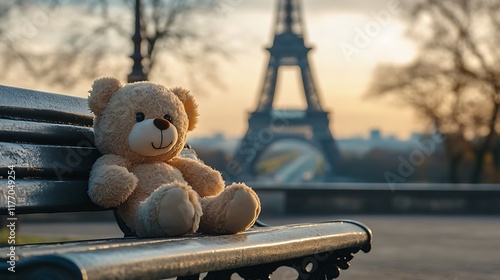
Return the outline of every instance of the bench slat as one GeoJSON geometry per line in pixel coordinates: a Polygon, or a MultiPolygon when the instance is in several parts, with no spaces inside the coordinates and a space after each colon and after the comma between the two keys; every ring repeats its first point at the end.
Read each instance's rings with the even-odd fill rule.
{"type": "Polygon", "coordinates": [[[69,123],[77,125],[82,125],[91,126],[93,122],[93,117],[88,108],[87,100],[83,98],[77,98],[70,96],[25,89],[0,85],[0,118],[34,120],[48,122],[65,123],[69,123]]]}
{"type": "MultiPolygon", "coordinates": [[[[87,194],[88,182],[85,180],[69,180],[61,181],[39,180],[26,180],[24,179],[15,181],[15,207],[15,214],[69,212],[102,210],[104,209],[91,202],[87,194]]],[[[0,215],[4,215],[8,214],[8,201],[13,201],[13,198],[9,199],[8,186],[8,179],[0,179],[0,215]]]]}
{"type": "Polygon", "coordinates": [[[11,142],[20,143],[43,144],[72,146],[85,145],[94,145],[93,129],[89,127],[85,127],[61,124],[53,124],[37,122],[4,119],[0,119],[0,142],[11,142]]]}
{"type": "Polygon", "coordinates": [[[8,166],[14,166],[15,173],[17,178],[34,177],[40,177],[57,179],[68,178],[88,178],[90,168],[100,155],[96,148],[89,148],[91,143],[87,142],[88,147],[72,147],[36,145],[26,144],[0,142],[0,177],[7,176],[8,166]]]}
{"type": "MultiPolygon", "coordinates": [[[[17,273],[24,273],[28,276],[39,274],[38,270],[49,266],[54,273],[62,269],[67,273],[75,273],[71,279],[143,279],[146,274],[148,279],[161,279],[170,277],[191,275],[208,271],[215,271],[275,262],[307,256],[316,257],[318,262],[326,256],[317,254],[349,248],[348,255],[362,249],[369,252],[371,239],[371,231],[361,224],[349,221],[337,221],[325,223],[294,225],[254,229],[237,235],[217,236],[204,236],[196,235],[189,237],[154,239],[128,239],[84,242],[80,243],[46,245],[38,250],[36,246],[17,246],[16,251],[19,261],[16,265],[17,273]]],[[[8,264],[4,261],[0,264],[1,274],[9,273],[6,268],[8,264]]],[[[0,255],[5,259],[8,248],[0,248],[0,255]]]]}

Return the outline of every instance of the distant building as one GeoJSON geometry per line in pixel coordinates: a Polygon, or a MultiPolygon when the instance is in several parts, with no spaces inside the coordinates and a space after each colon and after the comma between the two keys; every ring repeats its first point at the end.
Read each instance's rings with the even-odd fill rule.
{"type": "Polygon", "coordinates": [[[381,131],[378,129],[372,129],[370,132],[370,139],[373,141],[382,139],[381,138],[381,131]]]}
{"type": "MultiPolygon", "coordinates": [[[[369,138],[360,136],[347,138],[339,138],[337,142],[340,152],[344,154],[348,154],[356,156],[361,156],[373,149],[381,149],[391,151],[405,151],[405,150],[418,148],[418,142],[432,140],[433,138],[432,134],[426,133],[419,133],[415,132],[411,134],[410,138],[406,140],[402,140],[393,135],[384,135],[380,129],[373,129],[369,131],[369,138]]],[[[239,138],[230,138],[221,133],[215,133],[214,135],[206,137],[190,138],[187,142],[195,148],[203,148],[223,151],[229,153],[233,153],[241,139],[239,138]]],[[[294,149],[295,142],[288,143],[287,141],[284,141],[279,143],[282,148],[294,149]]],[[[442,143],[436,143],[436,148],[440,147],[442,143]]]]}
{"type": "MultiPolygon", "coordinates": [[[[415,145],[413,139],[407,140],[401,140],[396,137],[397,136],[391,135],[384,136],[380,129],[372,129],[369,133],[369,138],[361,137],[357,137],[338,139],[338,146],[342,153],[347,153],[360,156],[366,153],[375,148],[383,149],[385,150],[400,151],[405,150],[411,148],[415,145]]],[[[415,132],[414,135],[418,135],[415,132]]]]}
{"type": "Polygon", "coordinates": [[[215,133],[214,135],[206,137],[200,137],[192,138],[188,139],[188,143],[196,149],[199,148],[215,150],[220,150],[225,152],[229,154],[232,154],[236,148],[240,140],[239,138],[227,138],[224,134],[220,133],[215,133]]]}

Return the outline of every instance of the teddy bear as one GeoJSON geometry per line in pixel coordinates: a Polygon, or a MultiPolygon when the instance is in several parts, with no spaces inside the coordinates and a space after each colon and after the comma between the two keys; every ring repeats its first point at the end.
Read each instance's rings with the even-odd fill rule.
{"type": "Polygon", "coordinates": [[[244,183],[234,183],[226,187],[220,173],[200,161],[179,156],[185,145],[187,132],[194,130],[198,119],[198,106],[193,96],[188,90],[178,87],[170,88],[151,82],[139,82],[123,85],[115,78],[107,77],[94,80],[88,99],[89,108],[94,114],[94,131],[95,145],[102,155],[94,164],[90,172],[88,194],[94,203],[104,208],[117,208],[119,214],[127,225],[139,237],[177,236],[197,232],[212,234],[232,234],[247,230],[254,224],[260,212],[260,202],[256,193],[244,183]]]}

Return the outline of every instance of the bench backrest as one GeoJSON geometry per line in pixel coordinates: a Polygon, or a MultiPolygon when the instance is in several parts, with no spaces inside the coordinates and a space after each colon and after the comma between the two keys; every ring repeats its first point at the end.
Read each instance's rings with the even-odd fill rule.
{"type": "Polygon", "coordinates": [[[94,146],[92,125],[93,117],[88,108],[87,99],[4,86],[0,86],[0,212],[3,216],[9,212],[9,206],[15,205],[15,214],[88,211],[97,210],[104,210],[90,201],[87,194],[87,181],[91,166],[100,154],[94,146]]]}

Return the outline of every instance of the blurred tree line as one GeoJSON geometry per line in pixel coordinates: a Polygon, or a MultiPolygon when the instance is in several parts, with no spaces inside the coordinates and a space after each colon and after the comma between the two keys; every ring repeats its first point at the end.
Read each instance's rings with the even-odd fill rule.
{"type": "MultiPolygon", "coordinates": [[[[454,141],[449,139],[443,139],[444,143],[436,143],[431,152],[419,144],[405,150],[391,150],[380,148],[374,148],[365,153],[354,153],[342,152],[342,157],[336,174],[341,177],[343,181],[352,182],[385,183],[391,184],[404,183],[450,183],[448,160],[447,141],[454,141]]],[[[232,155],[221,150],[211,149],[196,146],[195,149],[199,157],[207,164],[224,173],[228,163],[232,160],[232,155]]],[[[457,167],[456,183],[468,183],[475,167],[475,152],[469,145],[461,152],[463,157],[457,167]]],[[[485,157],[485,163],[482,176],[481,183],[500,183],[500,176],[498,169],[498,163],[490,152],[485,157]]],[[[431,136],[424,136],[421,141],[429,140],[431,136]]],[[[500,142],[500,137],[495,137],[494,142],[500,142]]]]}
{"type": "MultiPolygon", "coordinates": [[[[336,175],[340,176],[342,181],[353,182],[382,183],[450,183],[450,179],[447,150],[444,144],[437,147],[435,151],[428,155],[416,157],[414,151],[420,151],[417,147],[412,149],[402,150],[390,150],[379,148],[375,148],[363,154],[357,154],[342,152],[341,163],[336,175]]],[[[228,163],[232,160],[232,155],[221,150],[208,149],[200,147],[194,147],[199,157],[207,164],[224,173],[228,163]]],[[[475,163],[475,152],[472,150],[467,150],[462,152],[463,157],[456,169],[456,183],[468,183],[473,172],[475,163]]],[[[497,164],[494,157],[489,153],[485,158],[485,163],[482,175],[481,183],[500,183],[500,174],[497,170],[497,164]]]]}
{"type": "Polygon", "coordinates": [[[409,36],[414,39],[419,48],[415,59],[407,65],[380,65],[376,71],[367,96],[378,97],[390,96],[414,110],[422,119],[432,124],[445,138],[445,161],[448,167],[448,181],[455,183],[467,181],[471,183],[490,181],[488,173],[493,169],[498,173],[500,164],[500,141],[498,135],[500,131],[499,117],[500,99],[500,1],[480,0],[416,0],[405,2],[406,12],[403,18],[407,23],[409,36]],[[464,174],[468,174],[468,181],[463,178],[464,174]],[[463,171],[465,165],[468,172],[463,171]]]}
{"type": "MultiPolygon", "coordinates": [[[[70,0],[1,0],[0,8],[0,63],[3,67],[3,76],[13,75],[31,77],[40,84],[55,85],[63,89],[71,89],[75,84],[83,79],[91,80],[103,75],[121,76],[125,78],[132,65],[131,55],[133,50],[131,38],[134,32],[134,20],[135,0],[88,0],[84,1],[70,0]]],[[[220,16],[220,4],[218,0],[141,0],[143,33],[144,42],[143,62],[151,80],[163,83],[170,82],[173,78],[184,77],[195,92],[201,81],[217,85],[222,85],[218,79],[218,66],[220,59],[229,57],[223,39],[218,36],[218,32],[206,23],[220,16]]]]}
{"type": "MultiPolygon", "coordinates": [[[[373,149],[362,155],[344,154],[338,172],[343,177],[349,178],[353,181],[358,182],[399,183],[451,183],[450,178],[448,162],[448,152],[443,145],[433,153],[418,160],[418,164],[412,164],[411,159],[413,149],[398,151],[388,150],[377,148],[373,149]]],[[[461,152],[463,157],[461,158],[460,163],[456,168],[455,183],[468,183],[474,171],[475,163],[475,151],[468,149],[461,152]]],[[[498,163],[490,152],[485,157],[485,162],[482,174],[481,183],[500,183],[500,174],[498,171],[498,163]]]]}

